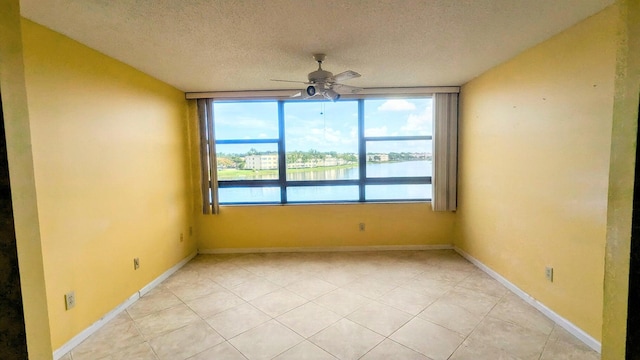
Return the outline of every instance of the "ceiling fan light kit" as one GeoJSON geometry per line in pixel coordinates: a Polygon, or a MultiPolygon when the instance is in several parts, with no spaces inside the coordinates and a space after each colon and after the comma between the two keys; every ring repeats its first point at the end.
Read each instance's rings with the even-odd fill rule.
{"type": "Polygon", "coordinates": [[[296,98],[305,94],[304,99],[308,99],[317,95],[321,95],[328,100],[335,101],[339,99],[341,95],[335,90],[344,91],[352,94],[359,92],[361,88],[345,85],[340,82],[359,77],[362,75],[354,71],[350,70],[345,71],[334,76],[333,73],[322,69],[322,63],[326,58],[326,54],[314,54],[313,57],[318,64],[318,69],[308,74],[308,82],[297,81],[272,79],[272,81],[301,83],[309,85],[302,91],[291,96],[296,98]]]}
{"type": "Polygon", "coordinates": [[[306,88],[306,92],[307,96],[311,97],[315,95],[316,94],[316,90],[315,86],[311,85],[306,88]]]}
{"type": "Polygon", "coordinates": [[[340,96],[341,95],[331,89],[328,89],[324,91],[323,90],[322,95],[327,99],[333,101],[339,100],[340,96]]]}

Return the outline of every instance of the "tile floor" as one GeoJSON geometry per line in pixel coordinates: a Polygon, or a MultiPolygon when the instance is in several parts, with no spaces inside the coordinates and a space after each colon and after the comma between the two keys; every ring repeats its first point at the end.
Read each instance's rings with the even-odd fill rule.
{"type": "Polygon", "coordinates": [[[452,251],[390,251],[386,252],[242,254],[228,255],[199,255],[177,272],[66,355],[63,360],[165,359],[169,360],[242,359],[365,359],[479,360],[536,359],[546,360],[567,359],[585,360],[600,359],[599,355],[461,257],[452,251]]]}

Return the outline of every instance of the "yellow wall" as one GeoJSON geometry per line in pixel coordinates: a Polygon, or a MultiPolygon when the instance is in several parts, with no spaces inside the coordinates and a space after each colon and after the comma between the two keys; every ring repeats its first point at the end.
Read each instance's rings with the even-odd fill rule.
{"type": "Polygon", "coordinates": [[[207,250],[237,248],[305,247],[377,246],[422,245],[451,245],[454,213],[435,213],[431,211],[431,205],[426,203],[401,203],[397,204],[298,205],[276,206],[221,206],[220,215],[197,215],[199,250],[207,250]],[[359,223],[365,223],[365,231],[359,231],[359,223]]]}
{"type": "Polygon", "coordinates": [[[55,350],[152,280],[195,250],[195,239],[188,236],[191,223],[190,177],[187,136],[187,105],[183,93],[132,68],[32,22],[24,19],[22,23],[26,85],[31,126],[33,156],[52,344],[55,350]],[[72,290],[76,292],[77,306],[69,311],[64,308],[64,294],[72,290]],[[133,257],[140,257],[141,269],[133,271],[133,257]],[[180,243],[180,233],[185,233],[185,240],[180,243]]]}
{"type": "Polygon", "coordinates": [[[640,2],[633,0],[624,0],[619,2],[621,23],[619,27],[619,34],[615,91],[609,189],[609,198],[605,266],[602,359],[624,359],[625,355],[629,268],[635,167],[636,157],[636,145],[638,122],[638,104],[640,89],[640,2]]]}
{"type": "Polygon", "coordinates": [[[455,244],[597,339],[601,338],[603,299],[603,272],[607,217],[607,200],[616,50],[617,11],[615,7],[610,7],[482,75],[463,86],[461,96],[459,187],[459,203],[455,244]],[[545,277],[546,265],[554,266],[554,283],[548,282],[545,277]]]}
{"type": "Polygon", "coordinates": [[[50,359],[52,355],[52,347],[50,333],[44,270],[42,260],[42,248],[38,215],[31,143],[30,122],[25,83],[19,5],[19,0],[0,0],[0,65],[0,86],[1,90],[12,196],[16,242],[20,272],[20,280],[29,358],[34,359],[50,359]]]}

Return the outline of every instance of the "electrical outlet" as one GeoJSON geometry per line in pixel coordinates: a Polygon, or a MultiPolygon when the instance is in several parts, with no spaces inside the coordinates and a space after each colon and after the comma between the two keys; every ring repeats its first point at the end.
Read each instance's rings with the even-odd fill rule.
{"type": "Polygon", "coordinates": [[[359,230],[361,231],[365,231],[365,223],[359,223],[359,230]]]}
{"type": "Polygon", "coordinates": [[[545,275],[548,281],[553,282],[553,267],[549,266],[548,265],[545,269],[545,275]]]}
{"type": "Polygon", "coordinates": [[[70,310],[71,308],[75,307],[76,301],[75,293],[76,292],[72,291],[64,295],[65,299],[65,306],[66,310],[70,310]]]}
{"type": "Polygon", "coordinates": [[[180,233],[180,242],[183,242],[184,238],[184,237],[183,233],[180,233]]]}
{"type": "Polygon", "coordinates": [[[140,265],[140,263],[139,258],[135,258],[133,259],[134,265],[134,270],[135,270],[139,269],[140,265]]]}

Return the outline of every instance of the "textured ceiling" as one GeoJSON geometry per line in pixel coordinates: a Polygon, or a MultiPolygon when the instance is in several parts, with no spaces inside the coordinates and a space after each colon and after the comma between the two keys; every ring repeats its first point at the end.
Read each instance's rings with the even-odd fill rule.
{"type": "Polygon", "coordinates": [[[22,15],[187,92],[280,89],[295,88],[295,84],[270,82],[270,78],[304,80],[316,67],[311,54],[321,52],[328,54],[323,68],[336,73],[349,69],[362,73],[362,77],[349,81],[349,85],[364,87],[448,86],[462,84],[528,48],[550,37],[611,4],[613,0],[341,0],[90,0],[21,0],[22,15]]]}

